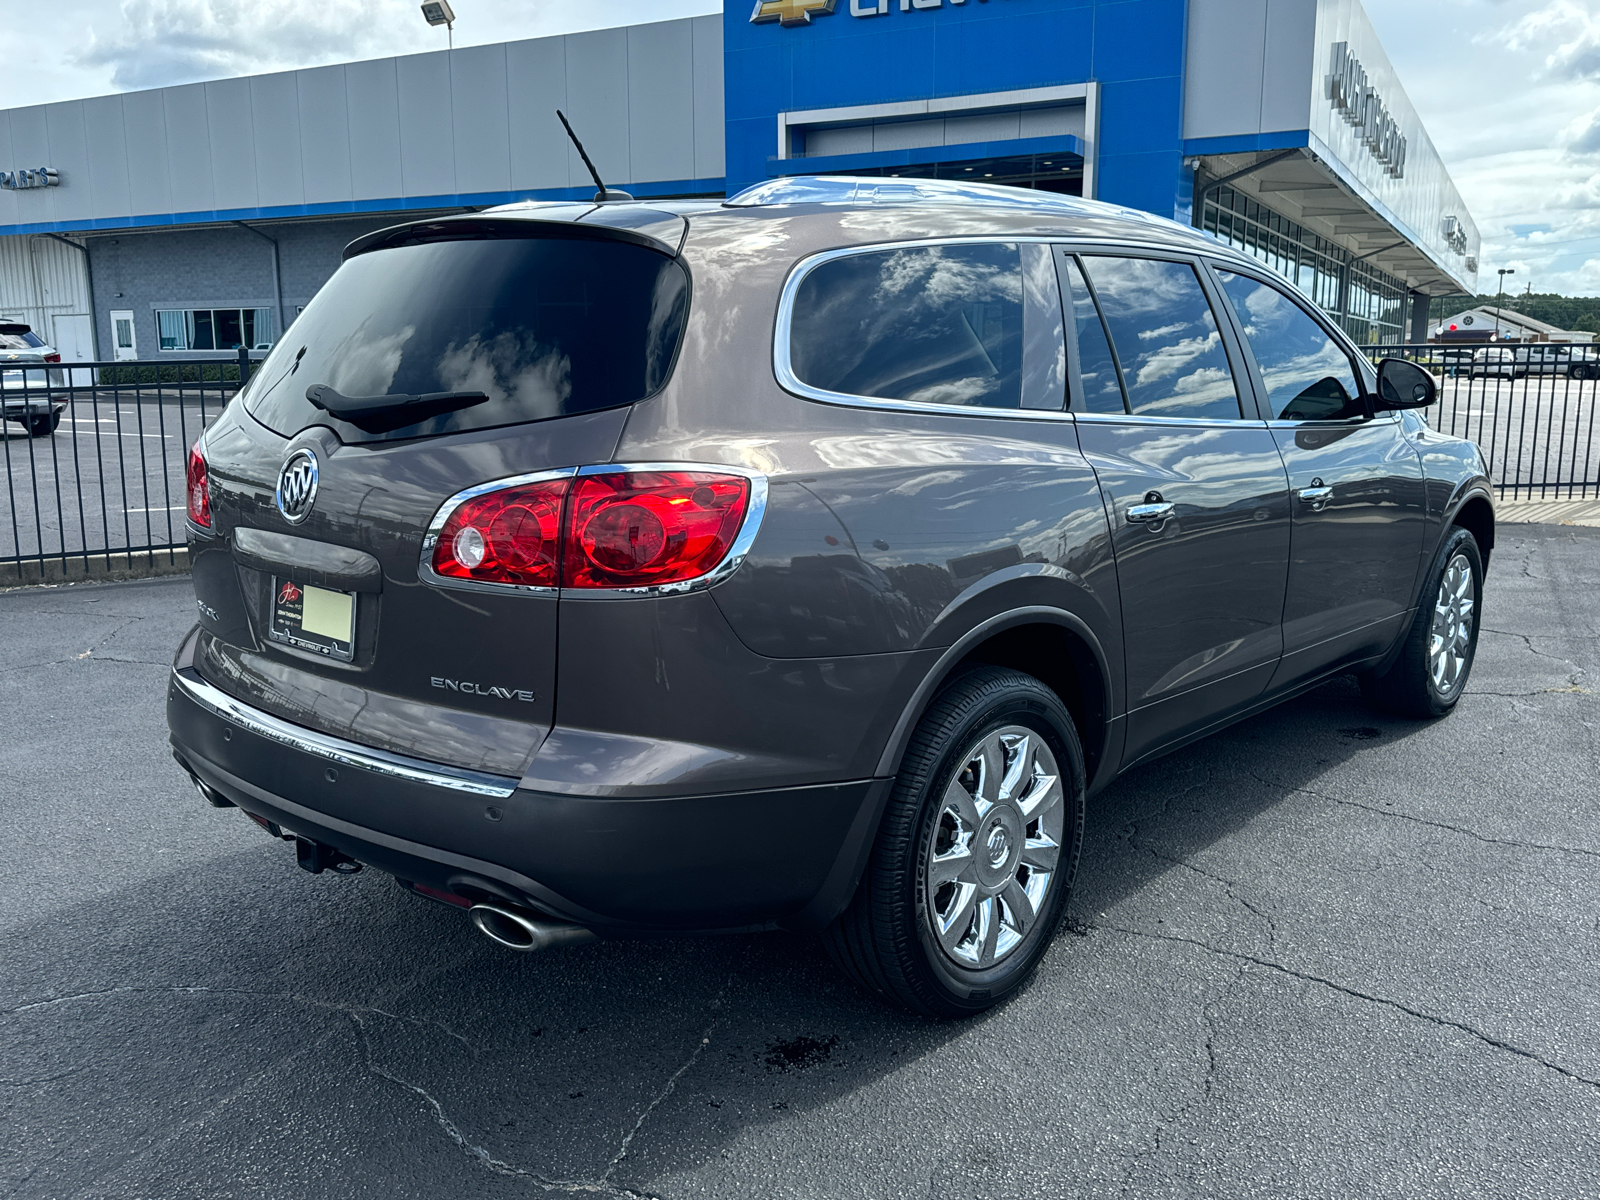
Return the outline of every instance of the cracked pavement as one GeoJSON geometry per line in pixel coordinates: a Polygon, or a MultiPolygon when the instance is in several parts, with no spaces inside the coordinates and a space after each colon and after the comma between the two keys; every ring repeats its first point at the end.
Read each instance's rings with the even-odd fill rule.
{"type": "Polygon", "coordinates": [[[0,1197],[636,1196],[641,1197],[1600,1196],[1600,529],[1503,527],[1485,595],[1485,628],[1469,693],[1451,719],[1426,725],[1374,715],[1345,678],[1128,775],[1094,802],[1070,917],[1030,988],[1004,1008],[967,1024],[931,1024],[885,1009],[838,976],[814,940],[783,934],[594,946],[521,957],[492,947],[455,912],[408,895],[377,873],[311,876],[239,814],[202,804],[167,755],[162,701],[167,662],[193,607],[186,579],[0,594],[0,691],[9,730],[0,758],[0,1085],[0,1197]]]}

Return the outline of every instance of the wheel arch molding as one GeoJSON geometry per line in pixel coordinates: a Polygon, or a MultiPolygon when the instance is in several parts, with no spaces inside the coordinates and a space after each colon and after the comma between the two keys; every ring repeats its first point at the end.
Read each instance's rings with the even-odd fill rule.
{"type": "Polygon", "coordinates": [[[1486,574],[1494,544],[1496,527],[1493,501],[1486,481],[1477,478],[1463,485],[1449,503],[1436,541],[1431,550],[1434,555],[1455,526],[1461,527],[1472,533],[1478,545],[1484,568],[1486,574]]]}
{"type": "Polygon", "coordinates": [[[1081,615],[1054,605],[1034,604],[1007,609],[978,621],[947,646],[913,692],[882,751],[875,774],[882,779],[895,775],[915,727],[942,686],[963,667],[980,664],[1012,667],[1038,679],[1055,692],[1074,719],[1085,756],[1085,773],[1092,789],[1107,781],[1099,777],[1116,765],[1110,742],[1115,723],[1112,660],[1096,632],[1081,615]]]}

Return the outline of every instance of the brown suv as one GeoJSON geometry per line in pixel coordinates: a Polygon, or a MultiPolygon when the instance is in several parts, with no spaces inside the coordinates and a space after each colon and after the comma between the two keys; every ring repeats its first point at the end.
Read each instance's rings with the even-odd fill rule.
{"type": "Polygon", "coordinates": [[[1434,400],[1432,377],[1403,361],[1372,368],[1323,315],[1265,267],[1187,228],[1130,211],[1039,192],[910,181],[801,179],[764,184],[724,203],[526,205],[403,226],[364,237],[191,455],[188,522],[200,621],[178,650],[167,704],[175,753],[206,796],[292,841],[307,870],[381,868],[518,950],[601,937],[781,927],[822,931],[841,964],[866,986],[919,1011],[953,1016],[993,1005],[1024,982],[1062,918],[1079,854],[1087,798],[1125,770],[1342,673],[1357,670],[1375,700],[1418,717],[1448,713],[1470,671],[1494,513],[1476,447],[1430,430],[1413,410],[1434,400]]]}

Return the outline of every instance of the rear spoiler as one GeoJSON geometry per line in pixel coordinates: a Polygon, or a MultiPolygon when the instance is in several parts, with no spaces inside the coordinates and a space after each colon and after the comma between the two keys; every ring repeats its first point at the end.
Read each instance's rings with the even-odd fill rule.
{"type": "Polygon", "coordinates": [[[678,214],[639,204],[549,204],[514,206],[488,212],[413,222],[376,231],[351,241],[342,254],[344,260],[378,249],[457,240],[571,238],[630,242],[676,258],[681,250],[689,223],[678,214]]]}
{"type": "Polygon", "coordinates": [[[0,335],[21,335],[33,332],[30,325],[18,323],[0,323],[0,335]]]}

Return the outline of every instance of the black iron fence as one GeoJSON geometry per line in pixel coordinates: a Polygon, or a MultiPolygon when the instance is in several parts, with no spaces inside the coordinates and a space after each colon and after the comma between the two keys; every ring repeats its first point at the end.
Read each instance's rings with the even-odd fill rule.
{"type": "MultiPolygon", "coordinates": [[[[0,584],[182,566],[188,449],[262,357],[241,352],[235,360],[172,359],[156,362],[96,362],[29,366],[0,364],[0,448],[6,477],[0,516],[0,584]]],[[[1440,378],[1440,399],[1424,416],[1435,429],[1477,441],[1489,463],[1493,480],[1505,498],[1562,500],[1600,497],[1600,352],[1584,347],[1528,346],[1481,348],[1428,345],[1372,347],[1372,358],[1401,357],[1418,362],[1440,378]]]]}
{"type": "Polygon", "coordinates": [[[1600,347],[1536,343],[1523,345],[1477,346],[1422,345],[1369,347],[1373,362],[1392,356],[1417,362],[1439,378],[1439,401],[1423,413],[1432,428],[1476,441],[1488,461],[1492,480],[1505,499],[1558,500],[1600,498],[1600,347]]]}
{"type": "Polygon", "coordinates": [[[172,359],[159,362],[94,362],[35,365],[0,363],[0,454],[5,472],[5,489],[0,498],[0,584],[120,572],[146,572],[183,566],[187,451],[263,356],[240,351],[236,359],[172,359]]]}

